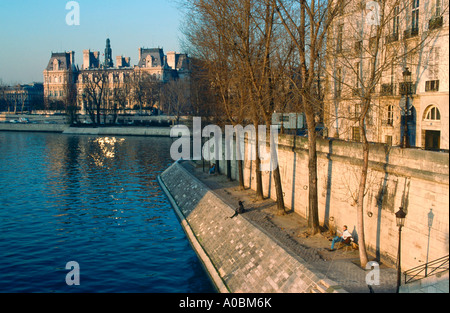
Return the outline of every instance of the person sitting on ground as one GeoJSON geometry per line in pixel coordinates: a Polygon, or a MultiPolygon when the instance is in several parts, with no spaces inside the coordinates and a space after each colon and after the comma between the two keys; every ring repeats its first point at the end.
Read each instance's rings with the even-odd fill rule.
{"type": "Polygon", "coordinates": [[[348,240],[349,242],[352,236],[350,232],[348,230],[346,225],[343,226],[342,236],[337,236],[332,239],[331,248],[330,250],[332,251],[336,250],[334,249],[334,245],[338,242],[345,242],[348,240]]]}
{"type": "Polygon", "coordinates": [[[210,171],[209,169],[209,173],[210,175],[215,173],[215,164],[214,162],[211,166],[210,171]]]}

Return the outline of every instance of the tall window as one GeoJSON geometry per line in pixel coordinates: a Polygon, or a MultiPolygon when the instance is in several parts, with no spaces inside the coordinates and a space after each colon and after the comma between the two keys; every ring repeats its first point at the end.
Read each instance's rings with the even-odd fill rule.
{"type": "Polygon", "coordinates": [[[434,15],[435,17],[439,17],[441,14],[441,0],[435,0],[434,11],[434,15]]]}
{"type": "Polygon", "coordinates": [[[412,7],[412,25],[411,25],[412,30],[418,30],[419,16],[419,0],[413,0],[412,7]]]}
{"type": "Polygon", "coordinates": [[[430,80],[435,80],[439,79],[439,71],[440,51],[440,47],[432,47],[430,50],[428,62],[428,76],[430,80]]]}
{"type": "Polygon", "coordinates": [[[361,72],[360,74],[361,68],[361,62],[357,62],[355,66],[356,73],[355,78],[355,88],[359,89],[361,82],[360,83],[361,72]]]}
{"type": "Polygon", "coordinates": [[[336,98],[340,98],[341,97],[342,81],[342,72],[341,68],[337,68],[336,73],[335,91],[335,96],[336,98]]]}
{"type": "Polygon", "coordinates": [[[393,12],[393,35],[398,35],[399,31],[399,6],[395,6],[393,12]]]}
{"type": "Polygon", "coordinates": [[[388,125],[392,126],[393,125],[394,117],[394,109],[393,105],[389,105],[388,107],[387,116],[387,125],[388,125]]]}
{"type": "Polygon", "coordinates": [[[360,142],[361,140],[360,131],[359,127],[352,127],[352,140],[355,141],[360,142]]]}
{"type": "Polygon", "coordinates": [[[337,41],[336,52],[342,52],[343,34],[343,25],[341,24],[342,25],[338,25],[337,34],[337,41]]]}

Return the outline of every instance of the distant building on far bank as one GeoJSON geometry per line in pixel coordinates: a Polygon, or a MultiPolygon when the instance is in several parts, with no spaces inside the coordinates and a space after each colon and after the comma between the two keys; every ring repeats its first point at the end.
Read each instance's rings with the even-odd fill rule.
{"type": "Polygon", "coordinates": [[[38,83],[34,83],[26,84],[20,84],[13,86],[9,86],[3,87],[0,91],[0,111],[13,113],[24,112],[28,112],[35,109],[43,109],[43,103],[44,87],[42,83],[38,83]]]}
{"type": "Polygon", "coordinates": [[[44,82],[44,97],[46,104],[59,101],[65,101],[69,89],[76,88],[78,105],[82,111],[85,106],[84,94],[86,86],[93,77],[100,74],[106,77],[105,81],[108,85],[108,91],[107,101],[114,102],[114,95],[127,84],[126,88],[127,100],[127,108],[132,108],[136,103],[139,85],[146,80],[163,84],[173,80],[188,79],[190,75],[189,59],[187,55],[169,51],[166,56],[162,48],[139,48],[139,59],[136,65],[132,66],[130,57],[116,56],[115,65],[110,40],[107,39],[103,63],[100,59],[100,51],[83,50],[83,61],[81,68],[75,64],[75,52],[52,53],[48,64],[43,72],[44,82]]]}

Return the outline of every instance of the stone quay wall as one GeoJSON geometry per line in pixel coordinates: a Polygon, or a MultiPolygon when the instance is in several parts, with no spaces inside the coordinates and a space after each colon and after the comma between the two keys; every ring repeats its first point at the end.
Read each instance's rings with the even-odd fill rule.
{"type": "MultiPolygon", "coordinates": [[[[396,225],[395,213],[402,207],[406,210],[407,214],[402,233],[402,269],[407,270],[449,254],[449,153],[427,151],[416,149],[402,149],[398,147],[389,147],[383,144],[371,144],[368,176],[364,207],[364,223],[367,248],[378,257],[387,261],[395,262],[397,256],[399,231],[396,225]],[[431,228],[427,225],[431,214],[433,216],[431,228]]],[[[362,147],[360,143],[318,138],[317,146],[318,172],[318,199],[320,224],[333,228],[341,229],[346,224],[356,239],[356,198],[362,161],[362,147]]],[[[307,138],[284,135],[280,135],[278,145],[278,162],[282,181],[285,205],[307,219],[308,211],[308,149],[307,138]]],[[[246,186],[255,190],[256,186],[254,161],[245,161],[244,180],[246,186]]],[[[275,189],[271,172],[262,172],[264,195],[276,199],[275,189]]],[[[231,161],[231,175],[235,180],[238,176],[237,161],[231,161]]],[[[222,175],[227,173],[226,161],[218,162],[222,175]]],[[[250,155],[246,144],[246,156],[250,155]]]]}
{"type": "Polygon", "coordinates": [[[0,131],[10,131],[33,132],[51,132],[68,134],[73,135],[86,135],[109,136],[155,136],[170,137],[170,127],[95,127],[71,127],[66,124],[49,124],[41,123],[43,124],[33,123],[0,123],[0,131]]]}
{"type": "Polygon", "coordinates": [[[234,209],[225,203],[212,191],[176,162],[159,176],[160,184],[171,202],[192,245],[208,271],[219,292],[246,293],[272,293],[281,292],[285,293],[332,292],[346,292],[333,282],[313,272],[303,260],[282,248],[277,242],[244,218],[239,215],[232,219],[228,218],[234,214],[234,209]]]}

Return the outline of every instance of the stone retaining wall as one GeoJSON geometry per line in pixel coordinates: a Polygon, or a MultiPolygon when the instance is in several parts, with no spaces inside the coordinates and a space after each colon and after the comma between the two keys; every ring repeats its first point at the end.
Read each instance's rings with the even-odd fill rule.
{"type": "Polygon", "coordinates": [[[87,135],[110,136],[155,136],[170,137],[170,127],[95,127],[70,127],[66,124],[57,124],[35,123],[0,123],[0,131],[13,131],[36,132],[54,132],[75,135],[87,135]]]}
{"type": "Polygon", "coordinates": [[[62,133],[67,127],[67,125],[63,124],[40,124],[14,123],[0,123],[0,131],[13,131],[36,132],[51,132],[62,133]]]}
{"type": "MultiPolygon", "coordinates": [[[[398,228],[396,224],[395,214],[401,206],[406,209],[407,214],[402,234],[402,267],[406,270],[449,254],[449,153],[427,151],[416,149],[406,149],[371,143],[370,148],[370,156],[369,169],[364,207],[365,238],[368,249],[385,260],[393,261],[397,260],[398,240],[398,228]],[[428,218],[431,211],[433,217],[432,226],[428,228],[428,218]]],[[[318,138],[317,144],[319,224],[341,229],[346,224],[354,237],[358,237],[356,230],[356,205],[355,200],[359,182],[360,168],[362,161],[362,148],[360,143],[318,138]]],[[[285,205],[301,216],[306,218],[308,214],[308,153],[307,138],[290,136],[279,136],[278,157],[284,195],[285,205]]],[[[256,188],[254,161],[245,161],[244,182],[247,187],[256,188]]],[[[276,199],[274,183],[270,172],[262,172],[264,195],[276,199]]],[[[237,162],[233,161],[231,165],[232,178],[237,179],[237,162]]],[[[225,162],[220,162],[221,173],[226,173],[227,169],[225,162]]]]}
{"type": "Polygon", "coordinates": [[[111,136],[157,136],[170,137],[170,127],[106,127],[90,128],[86,128],[68,127],[64,132],[64,134],[90,135],[111,136]]]}
{"type": "Polygon", "coordinates": [[[313,272],[302,259],[292,254],[281,246],[273,239],[241,216],[230,218],[234,213],[234,209],[222,201],[219,197],[179,164],[175,163],[160,175],[160,182],[174,206],[185,230],[195,250],[202,260],[220,292],[270,293],[279,292],[305,293],[312,292],[346,292],[334,283],[313,272]]]}

